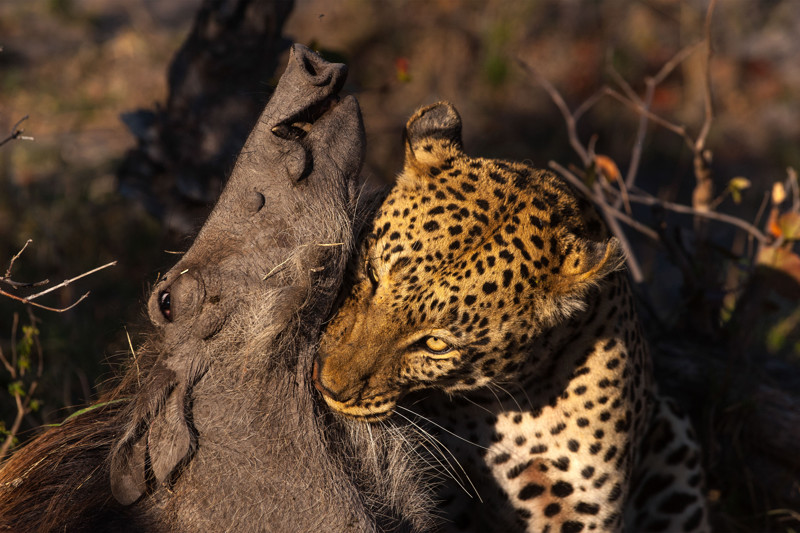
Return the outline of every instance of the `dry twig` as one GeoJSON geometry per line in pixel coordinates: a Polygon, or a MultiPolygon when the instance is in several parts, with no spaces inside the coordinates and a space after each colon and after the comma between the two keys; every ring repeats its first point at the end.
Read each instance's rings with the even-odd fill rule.
{"type": "MultiPolygon", "coordinates": [[[[34,300],[42,296],[58,289],[63,288],[75,281],[109,267],[117,265],[117,261],[113,261],[69,279],[65,280],[54,286],[34,294],[22,297],[4,290],[0,288],[0,295],[46,310],[56,312],[63,312],[73,308],[90,294],[89,290],[67,307],[59,308],[55,308],[40,304],[34,300]]],[[[11,272],[16,261],[32,241],[29,238],[18,253],[13,256],[5,273],[0,279],[0,283],[5,284],[15,289],[37,287],[45,285],[50,281],[46,279],[41,281],[30,283],[17,282],[11,279],[11,272]]]]}
{"type": "Polygon", "coordinates": [[[23,135],[24,131],[25,130],[18,127],[25,121],[30,117],[26,115],[16,122],[11,130],[11,133],[5,138],[0,141],[0,146],[1,146],[13,140],[19,139],[20,140],[34,140],[34,138],[30,136],[23,135]]]}

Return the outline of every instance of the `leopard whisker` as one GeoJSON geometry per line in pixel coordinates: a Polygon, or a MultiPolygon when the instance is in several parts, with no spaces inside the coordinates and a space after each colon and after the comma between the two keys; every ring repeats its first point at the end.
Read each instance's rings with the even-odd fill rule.
{"type": "MultiPolygon", "coordinates": [[[[408,438],[407,433],[403,431],[393,432],[391,433],[399,438],[406,446],[409,451],[415,455],[417,459],[431,471],[435,473],[438,477],[433,479],[438,483],[438,479],[442,479],[446,477],[453,477],[446,469],[438,467],[434,462],[428,458],[434,456],[429,448],[422,442],[418,440],[413,442],[408,438]],[[417,448],[421,446],[428,452],[427,457],[419,452],[417,448]]],[[[422,436],[417,428],[412,427],[411,429],[418,435],[422,436]]],[[[391,428],[397,430],[396,426],[392,424],[391,428]]],[[[388,422],[382,421],[381,424],[391,424],[388,422]]],[[[441,467],[441,462],[437,461],[441,467]]]]}
{"type": "Polygon", "coordinates": [[[496,414],[489,409],[484,406],[477,403],[469,398],[465,396],[462,396],[462,400],[463,399],[474,406],[475,407],[480,409],[491,415],[495,415],[496,414]]]}
{"type": "MultiPolygon", "coordinates": [[[[420,431],[422,437],[435,447],[451,470],[452,478],[465,493],[471,498],[473,497],[469,490],[465,487],[451,462],[443,452],[447,452],[463,474],[466,480],[474,492],[475,496],[482,503],[484,503],[474,484],[466,471],[452,452],[431,434],[408,417],[397,411],[395,411],[396,414],[406,420],[420,431]]],[[[407,409],[405,409],[415,416],[421,416],[407,409]]]]}
{"type": "MultiPolygon", "coordinates": [[[[489,388],[495,387],[507,395],[512,400],[516,407],[519,412],[523,412],[523,409],[517,400],[515,396],[510,393],[510,391],[503,387],[498,383],[489,383],[489,388]]],[[[502,403],[501,406],[502,408],[502,403]]]]}
{"type": "Polygon", "coordinates": [[[450,477],[458,482],[457,477],[460,477],[456,471],[452,464],[443,452],[443,451],[447,451],[446,447],[433,435],[412,420],[398,412],[397,414],[411,424],[413,428],[425,441],[429,443],[438,454],[442,456],[447,465],[446,465],[439,460],[436,454],[432,453],[430,448],[421,443],[420,443],[431,455],[450,475],[450,477]]]}
{"type": "Polygon", "coordinates": [[[412,428],[423,440],[418,445],[426,451],[428,456],[434,460],[432,461],[426,458],[417,452],[423,462],[432,468],[436,474],[444,478],[449,478],[454,480],[465,493],[471,497],[471,495],[459,480],[459,476],[453,467],[445,457],[446,464],[438,457],[443,455],[440,448],[435,444],[431,442],[429,437],[424,431],[417,428],[412,428]],[[430,445],[426,445],[427,441],[430,445]]]}
{"type": "MultiPolygon", "coordinates": [[[[395,407],[398,409],[402,409],[414,415],[435,426],[445,432],[469,444],[483,449],[488,450],[489,448],[465,438],[451,431],[427,417],[424,416],[412,410],[402,406],[398,405],[395,407]]],[[[488,413],[492,411],[487,410],[488,413]]]]}

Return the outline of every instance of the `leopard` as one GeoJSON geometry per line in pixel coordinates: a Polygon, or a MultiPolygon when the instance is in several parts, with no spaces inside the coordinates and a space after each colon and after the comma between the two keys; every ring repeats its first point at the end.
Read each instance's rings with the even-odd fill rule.
{"type": "Polygon", "coordinates": [[[402,170],[366,230],[351,270],[351,279],[337,311],[324,330],[313,367],[313,382],[332,412],[374,425],[399,416],[417,426],[427,424],[428,448],[439,450],[439,463],[452,474],[438,489],[443,531],[512,531],[577,533],[583,531],[701,532],[710,531],[699,444],[690,422],[673,401],[660,395],[654,380],[650,353],[625,267],[625,254],[594,205],[561,177],[526,163],[470,157],[463,150],[461,117],[451,103],[441,102],[420,109],[410,118],[403,132],[405,159],[402,170]]]}

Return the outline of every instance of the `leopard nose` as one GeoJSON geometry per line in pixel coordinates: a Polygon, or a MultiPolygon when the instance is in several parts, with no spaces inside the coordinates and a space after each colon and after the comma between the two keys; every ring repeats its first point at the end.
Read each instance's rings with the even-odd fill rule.
{"type": "Polygon", "coordinates": [[[322,375],[323,363],[318,354],[314,361],[312,369],[312,380],[315,388],[325,396],[338,402],[344,402],[352,398],[345,397],[344,391],[339,391],[338,393],[333,390],[323,382],[322,375]]]}

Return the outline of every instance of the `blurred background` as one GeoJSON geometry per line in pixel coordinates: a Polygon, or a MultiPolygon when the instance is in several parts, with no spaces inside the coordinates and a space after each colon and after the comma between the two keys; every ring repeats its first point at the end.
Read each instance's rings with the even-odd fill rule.
{"type": "MultiPolygon", "coordinates": [[[[41,424],[55,422],[92,398],[130,352],[141,341],[148,286],[185,250],[218,196],[239,149],[286,64],[289,42],[305,43],[330,60],[348,63],[350,73],[345,90],[359,97],[369,140],[364,179],[390,184],[402,162],[401,131],[414,109],[441,99],[451,100],[463,115],[465,150],[474,155],[583,166],[570,147],[564,120],[549,96],[518,62],[529,63],[558,90],[572,110],[607,86],[619,89],[618,74],[641,96],[647,80],[684,48],[703,41],[708,2],[696,0],[523,1],[217,0],[2,0],[0,8],[0,140],[12,134],[15,123],[35,140],[13,139],[0,147],[0,274],[29,238],[33,241],[15,262],[9,278],[21,283],[49,279],[52,285],[113,260],[119,264],[36,300],[51,307],[67,307],[88,289],[90,297],[64,314],[34,309],[0,295],[0,346],[16,373],[0,371],[0,441],[12,426],[18,411],[15,397],[25,396],[42,360],[42,375],[29,399],[17,437],[24,440],[41,424]]],[[[797,59],[800,13],[794,0],[753,1],[729,0],[716,5],[710,27],[713,55],[707,71],[702,45],[654,89],[651,111],[697,136],[704,119],[704,79],[710,73],[714,114],[708,138],[716,194],[723,194],[717,209],[766,229],[768,206],[776,206],[774,184],[787,179],[787,167],[800,168],[800,63],[797,59]]],[[[715,306],[710,330],[692,317],[699,300],[671,251],[626,228],[645,276],[638,292],[656,344],[678,338],[693,344],[664,347],[678,361],[691,360],[693,353],[719,352],[720,378],[704,387],[706,396],[666,383],[684,397],[703,433],[741,436],[741,417],[761,404],[734,386],[740,375],[759,376],[741,386],[750,393],[765,383],[779,391],[797,390],[800,349],[800,265],[790,261],[779,276],[754,285],[754,253],[746,235],[727,224],[711,223],[700,278],[709,280],[699,299],[715,306]]],[[[787,464],[781,447],[772,469],[785,475],[753,482],[745,471],[739,492],[726,499],[725,476],[711,473],[712,497],[720,501],[723,530],[794,529],[799,515],[782,504],[800,501],[796,460],[787,464]],[[780,496],[766,493],[763,485],[773,484],[780,496]]],[[[695,184],[692,153],[680,136],[652,122],[646,130],[636,185],[660,199],[690,205],[695,184]]],[[[635,111],[606,95],[579,120],[577,134],[626,173],[641,118],[635,111]]],[[[639,207],[632,209],[635,220],[668,229],[689,257],[697,258],[691,217],[639,207]]],[[[719,466],[746,461],[748,441],[710,441],[709,461],[719,466]]],[[[0,283],[0,289],[21,296],[28,292],[0,283]]],[[[800,406],[789,396],[784,411],[800,406]]],[[[667,364],[665,372],[685,372],[667,364]]]]}

